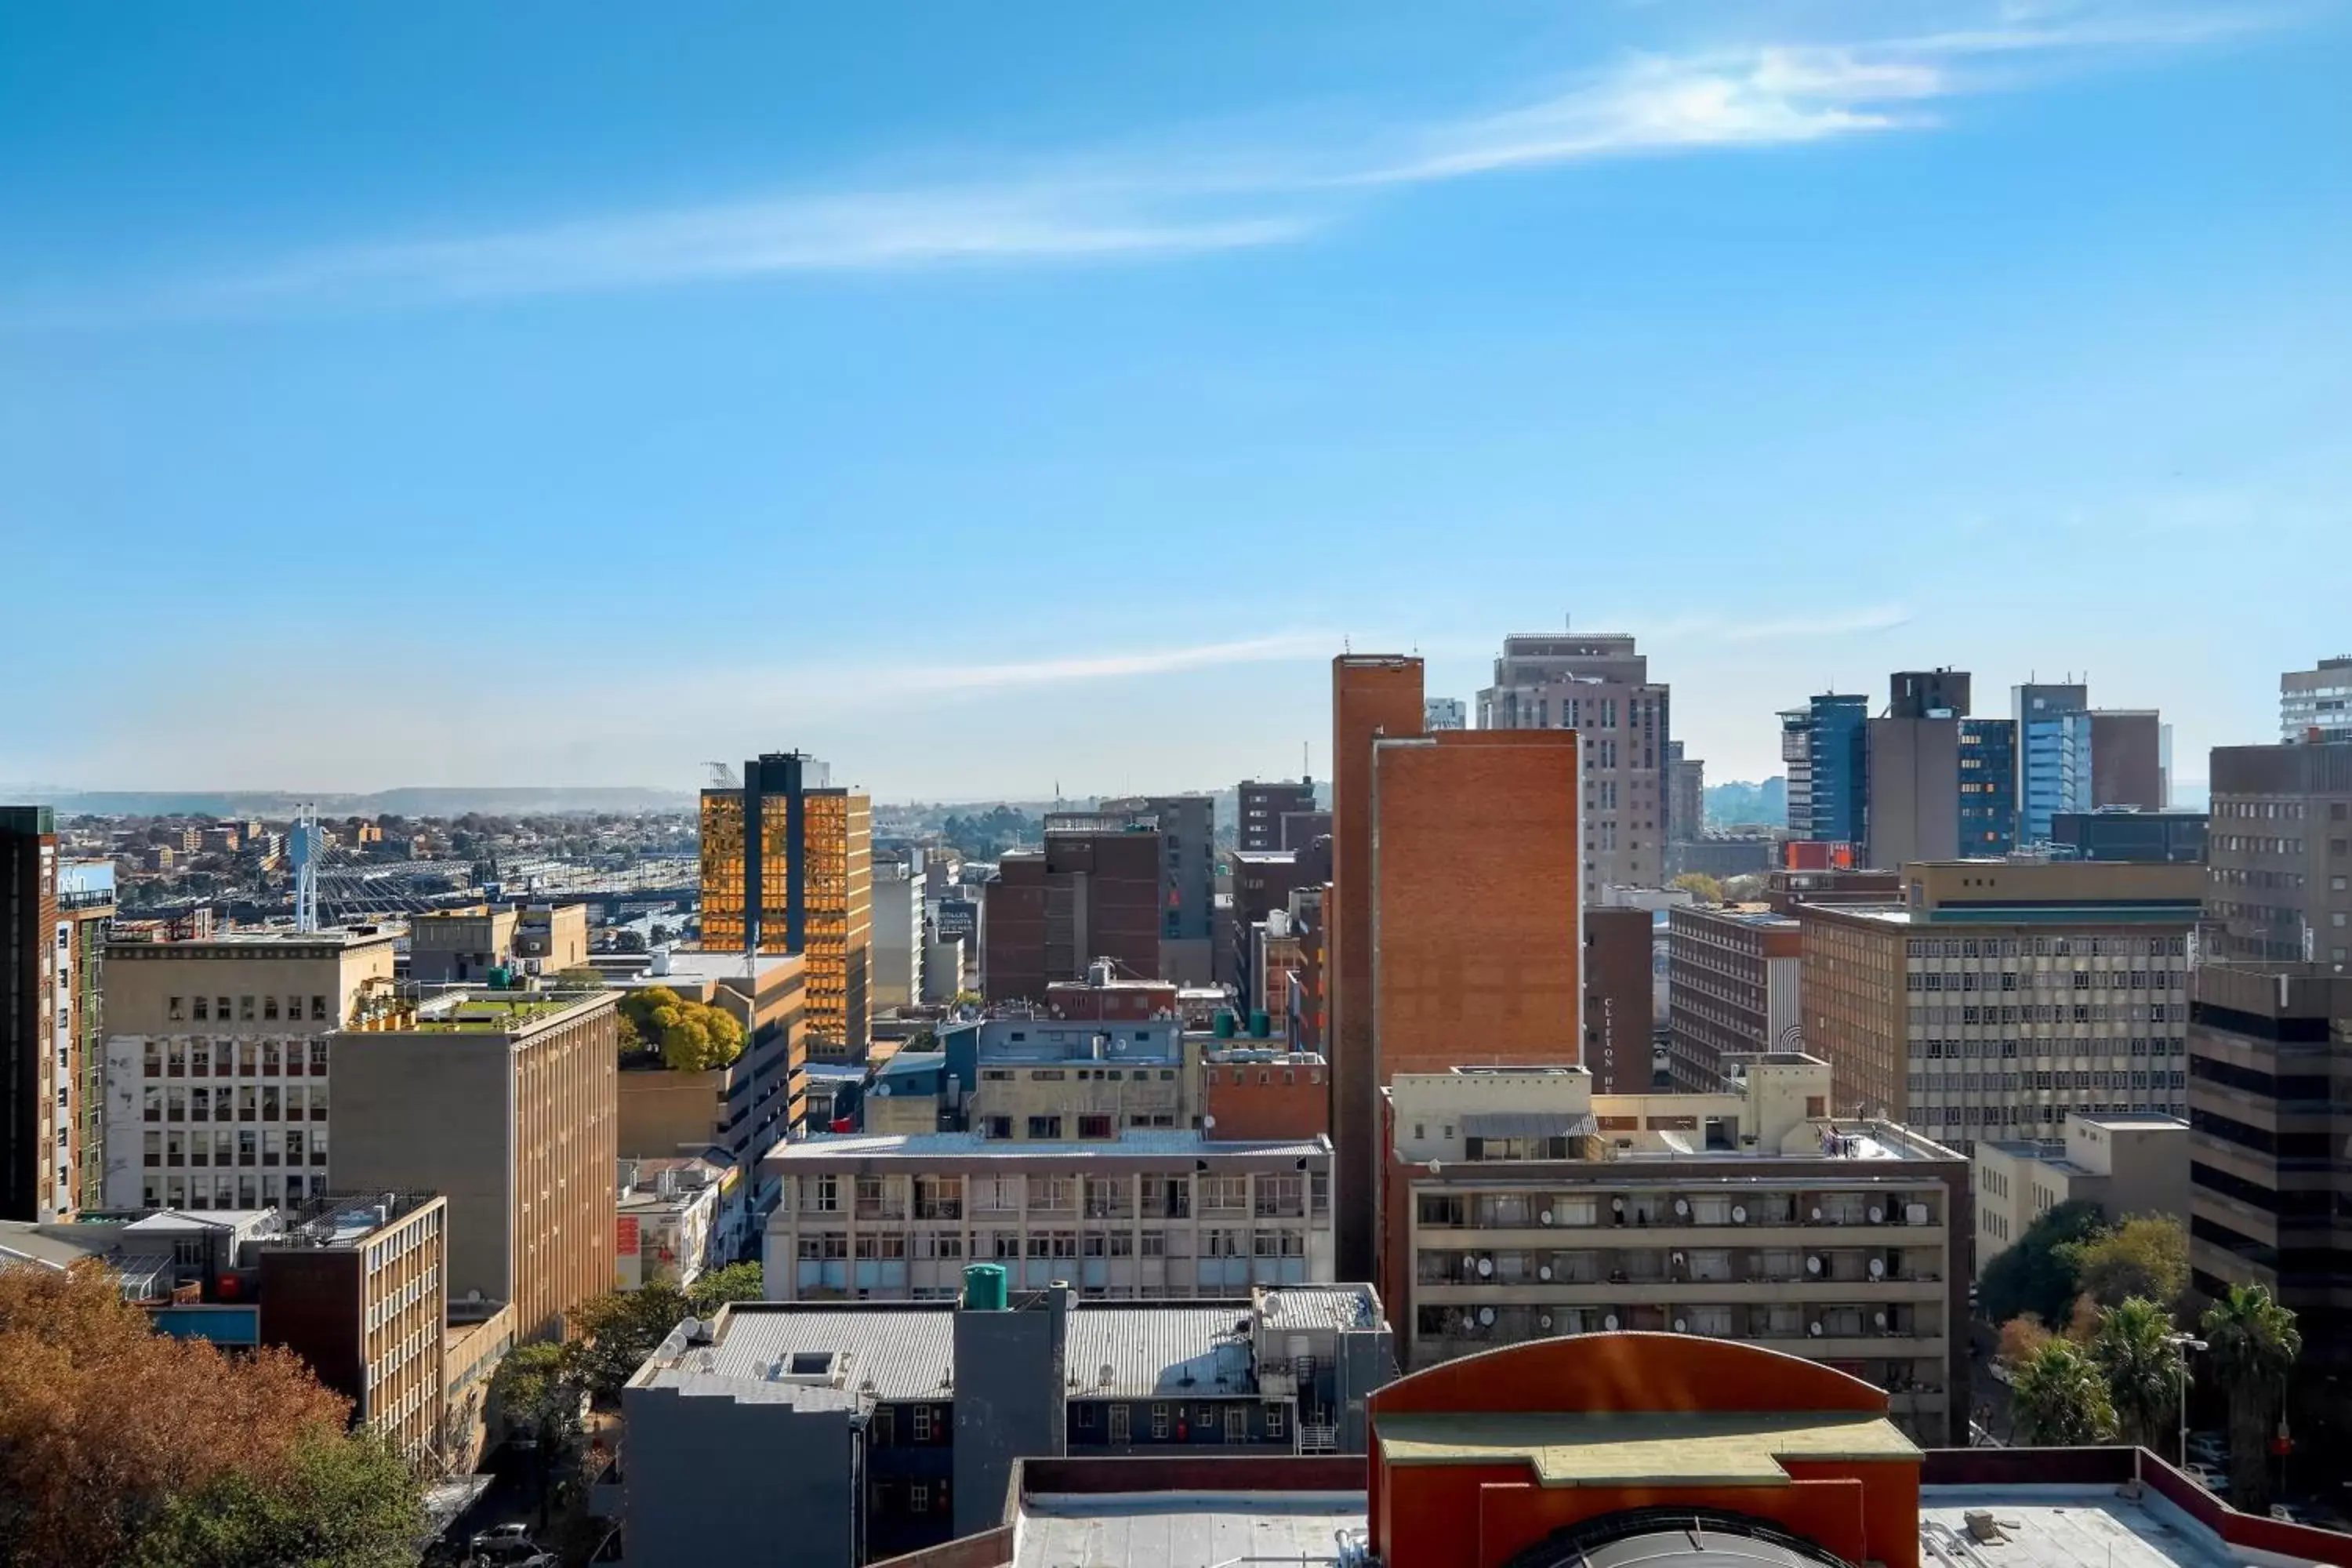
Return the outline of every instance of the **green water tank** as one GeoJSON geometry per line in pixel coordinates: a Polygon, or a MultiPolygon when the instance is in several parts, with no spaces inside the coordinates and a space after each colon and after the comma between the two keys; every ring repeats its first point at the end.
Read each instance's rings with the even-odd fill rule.
{"type": "Polygon", "coordinates": [[[1252,1010],[1250,1016],[1250,1034],[1253,1038],[1267,1038],[1270,1034],[1270,1018],[1267,1010],[1252,1010]]]}
{"type": "Polygon", "coordinates": [[[1007,1279],[1005,1270],[1001,1265],[983,1263],[970,1265],[964,1270],[964,1309],[970,1310],[1001,1311],[1007,1310],[1007,1279]]]}
{"type": "Polygon", "coordinates": [[[1235,1037],[1236,1026],[1234,1015],[1230,1011],[1221,1009],[1214,1014],[1213,1022],[1213,1035],[1220,1038],[1231,1038],[1235,1037]]]}

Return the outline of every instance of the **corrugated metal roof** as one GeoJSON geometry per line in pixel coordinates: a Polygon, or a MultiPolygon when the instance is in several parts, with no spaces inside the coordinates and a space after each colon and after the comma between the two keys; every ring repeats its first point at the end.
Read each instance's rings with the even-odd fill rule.
{"type": "Polygon", "coordinates": [[[1257,1307],[1270,1331],[1368,1329],[1377,1327],[1380,1320],[1370,1289],[1356,1284],[1266,1288],[1257,1295],[1257,1307]]]}
{"type": "Polygon", "coordinates": [[[1073,1317],[1066,1349],[1069,1396],[1110,1398],[1244,1396],[1256,1392],[1250,1342],[1251,1309],[1245,1301],[1213,1305],[1087,1306],[1073,1317]]]}
{"type": "MultiPolygon", "coordinates": [[[[838,1380],[846,1391],[860,1392],[870,1378],[873,1397],[887,1401],[952,1397],[948,1382],[954,1360],[952,1310],[947,1304],[919,1303],[903,1306],[852,1306],[793,1305],[788,1310],[751,1308],[730,1312],[725,1331],[710,1350],[712,1373],[721,1377],[762,1380],[775,1362],[799,1352],[833,1352],[844,1357],[838,1380]]],[[[699,1351],[691,1349],[682,1360],[688,1368],[696,1365],[699,1351]]]]}
{"type": "Polygon", "coordinates": [[[808,1163],[877,1156],[1021,1159],[1073,1158],[1087,1161],[1146,1158],[1242,1156],[1261,1157],[1307,1157],[1330,1154],[1331,1142],[1321,1135],[1307,1141],[1211,1141],[1188,1129],[1128,1129],[1114,1140],[1094,1142],[988,1139],[971,1131],[887,1134],[877,1133],[820,1134],[778,1146],[765,1158],[786,1163],[808,1163]]]}
{"type": "Polygon", "coordinates": [[[1494,1112],[1467,1114],[1463,1119],[1463,1135],[1480,1139],[1588,1136],[1597,1131],[1597,1121],[1591,1113],[1550,1112],[1494,1112]]]}
{"type": "Polygon", "coordinates": [[[1269,1492],[1246,1494],[1137,1493],[1108,1497],[1034,1496],[1023,1500],[1017,1536],[1016,1568],[1062,1568],[1082,1563],[1091,1568],[1197,1568],[1210,1563],[1287,1563],[1305,1568],[1335,1561],[1338,1532],[1361,1535],[1367,1523],[1362,1497],[1269,1492]]]}

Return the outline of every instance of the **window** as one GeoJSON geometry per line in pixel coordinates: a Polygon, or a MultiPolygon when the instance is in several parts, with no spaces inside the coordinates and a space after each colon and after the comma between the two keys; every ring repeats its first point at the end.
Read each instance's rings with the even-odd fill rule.
{"type": "Polygon", "coordinates": [[[1170,1406],[1165,1404],[1153,1404],[1151,1417],[1151,1436],[1157,1439],[1165,1439],[1170,1434],[1170,1406]]]}
{"type": "Polygon", "coordinates": [[[182,1021],[184,1015],[184,1004],[182,996],[174,995],[167,998],[167,1017],[173,1021],[182,1021]]]}
{"type": "Polygon", "coordinates": [[[923,1482],[910,1482],[908,1487],[908,1512],[915,1514],[927,1514],[929,1510],[929,1486],[923,1482]]]}
{"type": "Polygon", "coordinates": [[[196,996],[192,999],[192,1016],[194,1021],[208,1021],[209,1015],[208,999],[204,996],[196,996]]]}
{"type": "Polygon", "coordinates": [[[1286,1423],[1286,1409],[1282,1405],[1269,1403],[1265,1407],[1265,1430],[1268,1438],[1277,1438],[1285,1436],[1286,1423]]]}
{"type": "Polygon", "coordinates": [[[1041,1116],[1033,1115],[1027,1118],[1027,1137],[1032,1140],[1059,1140],[1062,1136],[1062,1118],[1054,1115],[1041,1116]]]}
{"type": "Polygon", "coordinates": [[[1224,1437],[1226,1442],[1237,1444],[1247,1442],[1247,1422],[1245,1407],[1238,1404],[1226,1406],[1224,1416],[1224,1437]]]}
{"type": "Polygon", "coordinates": [[[278,998],[273,994],[262,997],[263,1012],[262,1016],[265,1021],[277,1021],[278,1017],[278,998]]]}
{"type": "Polygon", "coordinates": [[[256,998],[250,994],[244,994],[239,997],[238,1019],[243,1022],[252,1022],[256,1020],[256,998]]]}
{"type": "Polygon", "coordinates": [[[1114,1118],[1107,1114],[1095,1115],[1080,1115],[1077,1120],[1077,1136],[1082,1139],[1110,1139],[1114,1134],[1114,1118]]]}
{"type": "Polygon", "coordinates": [[[983,1137],[993,1140],[1010,1140],[1013,1135],[1013,1121],[1008,1114],[984,1117],[983,1137]]]}
{"type": "Polygon", "coordinates": [[[927,1405],[917,1405],[912,1411],[912,1436],[915,1442],[928,1442],[932,1439],[933,1415],[932,1407],[927,1405]]]}
{"type": "Polygon", "coordinates": [[[314,1021],[329,1021],[330,1016],[328,1005],[328,998],[322,994],[313,994],[310,999],[310,1016],[314,1021]]]}
{"type": "Polygon", "coordinates": [[[1124,1444],[1130,1440],[1130,1410],[1126,1405],[1119,1404],[1109,1406],[1108,1426],[1108,1441],[1114,1444],[1124,1444]]]}

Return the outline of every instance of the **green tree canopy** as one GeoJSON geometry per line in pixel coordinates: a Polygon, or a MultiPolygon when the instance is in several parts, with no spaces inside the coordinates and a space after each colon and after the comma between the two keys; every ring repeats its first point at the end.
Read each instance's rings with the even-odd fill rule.
{"type": "Polygon", "coordinates": [[[2076,1272],[2064,1247],[2095,1235],[2100,1225],[2100,1212],[2095,1204],[2081,1200],[2058,1205],[2035,1218],[2020,1238],[1982,1270],[1978,1284],[1979,1309],[1987,1321],[2000,1324],[2030,1313],[2045,1323],[2066,1323],[2077,1289],[2076,1272]]]}
{"type": "Polygon", "coordinates": [[[2042,1343],[2030,1360],[2015,1370],[2012,1384],[2012,1418],[2021,1441],[2041,1447],[2074,1447],[2109,1442],[2116,1434],[2116,1421],[2106,1384],[2097,1365],[2084,1350],[2066,1340],[2054,1338],[2042,1343]]]}
{"type": "Polygon", "coordinates": [[[2231,1502],[2242,1510],[2262,1513],[2270,1500],[2271,1471],[2265,1458],[2287,1376],[2301,1353],[2302,1341],[2294,1312],[2280,1305],[2262,1285],[2235,1285],[2201,1317],[2200,1326],[2213,1360],[2215,1373],[2228,1392],[2231,1432],[2231,1502]]]}
{"type": "Polygon", "coordinates": [[[2119,1225],[2070,1244],[2063,1248],[2063,1259],[2074,1271],[2076,1290],[2104,1308],[2115,1308],[2136,1297],[2167,1309],[2180,1299],[2189,1284],[2189,1248],[2186,1229],[2179,1218],[2167,1214],[2128,1216],[2119,1225]]]}
{"type": "Polygon", "coordinates": [[[1687,872],[1675,878],[1669,884],[1671,888],[1690,892],[1695,900],[1702,903],[1717,904],[1724,902],[1724,886],[1717,879],[1701,872],[1687,872]]]}
{"type": "Polygon", "coordinates": [[[2121,1437],[2158,1453],[2175,1440],[2183,1369],[2181,1350],[2169,1340],[2176,1331],[2170,1314],[2154,1300],[2134,1296],[2105,1310],[2086,1349],[2105,1381],[2121,1437]]]}
{"type": "Polygon", "coordinates": [[[144,1568],[255,1568],[265,1563],[320,1568],[408,1568],[416,1562],[425,1523],[417,1489],[400,1453],[373,1428],[347,1434],[320,1429],[307,1436],[295,1449],[289,1474],[276,1486],[264,1485],[248,1472],[226,1471],[202,1489],[173,1498],[142,1539],[138,1563],[144,1568]]]}
{"type": "Polygon", "coordinates": [[[727,1066],[740,1057],[747,1040],[742,1024],[724,1009],[681,997],[672,987],[654,986],[630,993],[620,1005],[625,1047],[633,1035],[642,1047],[659,1049],[666,1066],[676,1071],[699,1071],[727,1066]]]}

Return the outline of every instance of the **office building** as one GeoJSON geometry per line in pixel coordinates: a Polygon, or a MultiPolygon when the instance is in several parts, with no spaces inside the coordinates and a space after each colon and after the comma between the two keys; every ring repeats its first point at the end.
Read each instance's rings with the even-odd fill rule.
{"type": "Polygon", "coordinates": [[[2155,811],[2113,807],[2090,813],[2060,813],[2053,817],[2051,850],[2054,857],[2084,860],[2151,860],[2181,863],[2202,862],[2206,856],[2209,819],[2207,812],[2177,810],[2155,811]]]}
{"type": "Polygon", "coordinates": [[[479,906],[470,909],[426,912],[411,920],[409,979],[422,985],[485,984],[497,976],[550,976],[588,965],[587,911],[585,904],[546,905],[518,902],[509,907],[479,906]]]}
{"type": "MultiPolygon", "coordinates": [[[[1372,1057],[1334,1062],[1342,1127],[1377,1123],[1378,1089],[1399,1073],[1439,1070],[1467,1062],[1500,1065],[1574,1061],[1583,1038],[1580,909],[1575,897],[1580,837],[1579,754],[1589,740],[1576,731],[1481,731],[1373,742],[1370,914],[1372,933],[1372,1057]]],[[[1340,1143],[1343,1181],[1376,1184],[1381,1158],[1376,1130],[1371,1141],[1340,1143]]]]}
{"type": "Polygon", "coordinates": [[[1571,730],[1579,732],[1583,782],[1583,903],[1602,903],[1605,888],[1654,886],[1664,880],[1664,851],[1671,815],[1668,751],[1671,741],[1669,686],[1649,679],[1647,661],[1630,635],[1563,633],[1507,636],[1494,666],[1494,685],[1477,694],[1480,730],[1571,730]]]}
{"type": "Polygon", "coordinates": [[[326,1041],[336,1091],[329,1173],[335,1191],[434,1191],[448,1198],[447,1290],[453,1299],[510,1304],[515,1335],[525,1341],[559,1332],[565,1311],[614,1284],[617,1017],[613,992],[549,1001],[505,993],[450,993],[338,1032],[326,1041]]]}
{"type": "Polygon", "coordinates": [[[1286,848],[1282,837],[1282,822],[1285,815],[1314,813],[1318,808],[1315,787],[1310,777],[1295,781],[1243,781],[1237,787],[1236,847],[1242,851],[1263,852],[1286,848]]]}
{"type": "Polygon", "coordinates": [[[1801,1039],[1800,998],[1801,929],[1793,917],[1759,909],[1684,906],[1667,910],[1669,1072],[1675,1086],[1694,1092],[1711,1089],[1721,1082],[1727,1059],[1760,1051],[1797,1049],[1801,1039]]]}
{"type": "Polygon", "coordinates": [[[355,1419],[383,1431],[410,1462],[431,1468],[454,1437],[445,1427],[446,1381],[443,1350],[447,1303],[448,1203],[436,1194],[380,1193],[311,1199],[289,1212],[284,1230],[258,1247],[256,1300],[258,1342],[290,1349],[309,1364],[324,1385],[353,1401],[355,1419]]]}
{"type": "Polygon", "coordinates": [[[1457,731],[1466,728],[1466,711],[1465,703],[1460,699],[1445,698],[1426,698],[1423,706],[1423,729],[1432,733],[1445,731],[1457,731]]]}
{"type": "Polygon", "coordinates": [[[2091,808],[2119,808],[2158,811],[2169,805],[2167,728],[2155,710],[2094,710],[2090,715],[2091,808]]]}
{"type": "Polygon", "coordinates": [[[1279,1013],[1286,1001],[1281,991],[1267,991],[1252,956],[1260,931],[1270,916],[1286,913],[1292,895],[1303,887],[1320,885],[1329,879],[1328,844],[1309,850],[1233,851],[1228,857],[1231,889],[1228,902],[1218,911],[1221,938],[1215,980],[1234,987],[1243,1010],[1260,1009],[1279,1013]]]}
{"type": "Polygon", "coordinates": [[[2352,962],[2352,741],[2213,749],[2210,773],[2211,804],[2206,852],[2210,876],[2205,935],[2214,957],[2226,960],[2307,961],[2339,966],[2352,962]]]}
{"type": "Polygon", "coordinates": [[[1688,842],[1700,838],[1706,831],[1705,766],[1703,760],[1685,757],[1685,742],[1674,740],[1667,744],[1669,773],[1669,797],[1668,816],[1670,842],[1688,842]]]}
{"type": "MultiPolygon", "coordinates": [[[[1799,905],[1811,903],[1837,905],[1879,905],[1899,902],[1904,893],[1900,869],[1856,868],[1849,863],[1841,865],[1822,864],[1789,865],[1768,873],[1762,902],[1776,913],[1792,916],[1799,905]]],[[[1792,842],[1785,847],[1792,851],[1820,847],[1792,842]]]]}
{"type": "Polygon", "coordinates": [[[741,786],[707,789],[701,795],[702,947],[722,952],[798,953],[803,955],[810,1055],[820,1060],[862,1061],[868,1045],[871,1010],[872,868],[870,798],[831,784],[828,766],[801,753],[769,753],[745,762],[741,786]]]}
{"type": "Polygon", "coordinates": [[[1879,907],[1801,904],[1795,910],[1801,928],[1801,1008],[1805,1049],[1832,1062],[1840,1112],[1885,1116],[1971,1153],[1979,1140],[2047,1141],[2061,1138],[2070,1115],[2185,1110],[2189,934],[2198,921],[2203,877],[2196,866],[2137,863],[1955,861],[1906,866],[1903,901],[1879,907]]]}
{"type": "Polygon", "coordinates": [[[1348,1152],[1338,1172],[1339,1257],[1351,1278],[1368,1278],[1372,1265],[1376,1169],[1370,1156],[1379,1140],[1376,1117],[1379,1063],[1375,1053],[1373,844],[1375,839],[1374,745],[1378,739],[1417,736],[1423,714],[1424,667],[1419,658],[1344,654],[1333,659],[1332,882],[1326,905],[1322,970],[1327,1022],[1324,1047],[1333,1072],[1333,1143],[1348,1152]]]}
{"type": "Polygon", "coordinates": [[[1205,794],[1129,797],[1103,801],[1093,815],[1103,819],[1124,816],[1136,825],[1156,828],[1160,839],[1160,957],[1153,975],[1192,986],[1213,983],[1214,965],[1217,849],[1214,839],[1213,797],[1205,794]]]}
{"type": "Polygon", "coordinates": [[[793,1563],[847,1568],[931,1546],[994,1522],[1018,1463],[1075,1457],[1253,1459],[1364,1451],[1363,1399],[1392,1376],[1391,1333],[1367,1286],[1261,1289],[1216,1302],[1082,1302],[1066,1287],[1007,1294],[984,1266],[961,1302],[830,1305],[739,1302],[656,1352],[623,1392],[627,1443],[617,1467],[626,1561],[646,1568],[768,1560],[789,1531],[793,1563]]]}
{"type": "Polygon", "coordinates": [[[2093,808],[2093,737],[2086,687],[2078,683],[2027,683],[2012,688],[2013,718],[2017,727],[2019,844],[2035,846],[2050,839],[2054,815],[2063,811],[2086,811],[2093,808]]]}
{"type": "MultiPolygon", "coordinates": [[[[107,949],[105,1047],[105,1207],[245,1210],[295,1205],[330,1189],[331,1035],[392,1007],[397,932],[359,926],[305,933],[284,928],[225,932],[201,940],[110,940],[107,949]]],[[[395,1181],[369,1184],[394,1188],[424,1185],[395,1181]]]]}
{"type": "Polygon", "coordinates": [[[43,1222],[71,1219],[85,1207],[101,1207],[104,1150],[100,990],[105,930],[114,911],[114,868],[110,862],[79,862],[61,858],[49,807],[0,807],[0,1218],[43,1222]]]}
{"type": "Polygon", "coordinates": [[[1010,850],[1000,858],[997,877],[982,889],[982,990],[990,1002],[1043,1001],[1048,984],[1083,978],[1097,959],[1108,959],[1120,977],[1139,980],[1162,979],[1162,837],[1157,829],[1128,816],[1088,817],[1062,813],[1047,821],[1040,847],[1010,850]]]}
{"type": "Polygon", "coordinates": [[[2017,846],[2017,794],[2016,725],[2013,720],[1964,717],[1958,721],[1958,857],[1999,858],[2011,853],[2017,846]]]}
{"type": "Polygon", "coordinates": [[[1885,714],[1866,723],[1866,863],[1877,867],[1898,866],[1912,860],[1955,858],[1960,854],[1961,724],[1968,712],[1969,677],[1965,671],[1941,670],[1896,672],[1890,679],[1890,703],[1885,714]]]}
{"type": "Polygon", "coordinates": [[[1859,694],[1825,693],[1812,697],[1804,707],[1781,711],[1782,757],[1788,778],[1788,824],[1791,837],[1802,840],[1860,846],[1865,843],[1869,784],[1868,699],[1859,694]]]}
{"type": "Polygon", "coordinates": [[[653,1158],[622,1158],[616,1177],[615,1288],[629,1291],[661,1279],[687,1288],[709,1269],[757,1254],[758,1237],[750,1229],[751,1208],[746,1199],[751,1182],[741,1168],[692,1154],[653,1158]]]}
{"type": "Polygon", "coordinates": [[[914,1005],[921,1000],[920,969],[924,954],[924,910],[919,881],[905,860],[888,859],[874,865],[872,886],[872,926],[870,993],[872,1011],[879,1013],[914,1005]]]}
{"type": "Polygon", "coordinates": [[[2188,1212],[2190,1194],[2189,1126],[2185,1119],[2161,1112],[2070,1116],[2062,1139],[2041,1141],[1979,1140],[1971,1159],[1975,1216],[1975,1268],[1978,1279],[1998,1256],[2018,1241],[2040,1215],[2067,1202],[2093,1202],[2110,1223],[2142,1215],[2179,1216],[2188,1212]]]}
{"type": "Polygon", "coordinates": [[[2320,659],[2311,670],[2283,672],[2280,682],[2281,741],[2290,742],[2310,741],[2352,741],[2352,655],[2320,659]]]}
{"type": "Polygon", "coordinates": [[[1599,1093],[1645,1093],[1654,1087],[1657,1068],[1656,1028],[1655,919],[1649,911],[1630,908],[1596,907],[1582,910],[1583,951],[1582,1059],[1599,1093]]]}
{"type": "Polygon", "coordinates": [[[970,1261],[1003,1264],[1016,1289],[1039,1289],[1066,1279],[1094,1299],[1218,1298],[1256,1284],[1319,1282],[1333,1279],[1329,1140],[1225,1141],[1187,1130],[1133,1130],[1107,1140],[996,1140],[972,1132],[822,1135],[781,1146],[767,1158],[779,1173],[782,1200],[766,1223],[765,1283],[772,1300],[953,1300],[970,1261]]]}
{"type": "Polygon", "coordinates": [[[684,999],[716,1007],[733,1016],[745,1031],[745,1047],[734,1060],[719,1068],[683,1071],[668,1068],[658,1050],[631,1053],[623,1058],[617,1088],[617,1148],[625,1158],[721,1152],[748,1173],[766,1151],[807,1119],[808,1066],[803,958],[795,954],[762,954],[756,961],[755,978],[746,978],[743,956],[715,952],[657,952],[642,973],[608,977],[620,991],[667,988],[684,999]]]}
{"type": "Polygon", "coordinates": [[[1400,1075],[1389,1087],[1381,1289],[1399,1333],[1401,1363],[1408,1371],[1528,1339],[1631,1329],[1752,1342],[1834,1364],[1894,1394],[1896,1419],[1923,1442],[1966,1442],[1968,1165],[1956,1152],[1893,1123],[1831,1116],[1829,1066],[1801,1054],[1770,1053],[1734,1060],[1716,1093],[1595,1096],[1588,1073],[1569,1067],[1400,1075]]]}
{"type": "Polygon", "coordinates": [[[2352,976],[2299,963],[2204,963],[2197,972],[2189,1036],[2190,1259],[2194,1289],[2217,1299],[2232,1284],[2260,1283],[2297,1316],[2306,1349],[2300,1377],[2352,1371],[2352,1315],[2340,1283],[2352,1256],[2341,1226],[2352,1208],[2352,1113],[2346,1110],[2338,1076],[2352,1047],[2352,976]]]}

